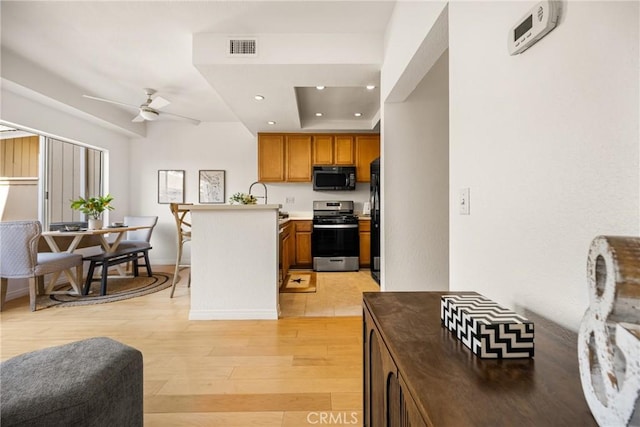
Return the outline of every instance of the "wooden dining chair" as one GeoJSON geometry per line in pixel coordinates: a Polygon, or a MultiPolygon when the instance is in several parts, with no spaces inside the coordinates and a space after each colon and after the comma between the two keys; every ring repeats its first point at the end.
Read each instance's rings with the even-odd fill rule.
{"type": "MultiPolygon", "coordinates": [[[[191,225],[189,216],[190,210],[187,206],[192,204],[186,204],[170,203],[170,208],[175,220],[177,232],[177,253],[170,298],[173,298],[180,268],[182,267],[186,267],[190,268],[190,265],[181,264],[184,244],[191,241],[191,225]]],[[[188,282],[188,287],[190,287],[191,276],[189,271],[188,282]]]]}
{"type": "MultiPolygon", "coordinates": [[[[138,255],[138,260],[145,258],[143,250],[151,249],[150,240],[153,232],[158,220],[158,216],[124,216],[123,221],[126,226],[147,226],[151,228],[147,228],[128,231],[125,239],[121,241],[118,247],[120,249],[127,249],[138,248],[142,251],[138,255]]],[[[150,266],[147,266],[145,261],[145,266],[148,273],[150,270],[150,266]]]]}

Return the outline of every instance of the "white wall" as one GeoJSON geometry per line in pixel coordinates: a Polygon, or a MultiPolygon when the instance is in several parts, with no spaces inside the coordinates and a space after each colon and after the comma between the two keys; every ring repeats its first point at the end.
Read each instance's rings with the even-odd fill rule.
{"type": "MultiPolygon", "coordinates": [[[[115,197],[114,204],[116,210],[110,213],[111,217],[125,215],[129,208],[129,142],[127,138],[117,133],[105,129],[62,111],[52,106],[37,102],[7,89],[4,84],[1,91],[1,119],[16,126],[33,132],[75,141],[101,148],[108,151],[107,157],[108,191],[115,197]]],[[[12,299],[28,293],[27,282],[23,280],[9,280],[7,299],[12,299]]],[[[31,207],[30,212],[36,212],[32,219],[37,219],[37,205],[31,207]]],[[[37,204],[37,198],[33,198],[31,203],[37,204]]],[[[27,219],[22,215],[22,219],[27,219]]]]}
{"type": "MultiPolygon", "coordinates": [[[[276,183],[267,185],[269,202],[274,203],[282,204],[284,210],[292,215],[311,215],[313,201],[328,200],[351,200],[355,202],[354,208],[357,214],[361,214],[363,209],[363,203],[369,200],[370,190],[370,184],[368,183],[356,183],[356,191],[312,191],[312,183],[276,183]],[[287,197],[294,197],[295,203],[286,203],[287,197]]],[[[254,191],[257,194],[262,194],[262,190],[254,185],[254,191]]]]}
{"type": "Polygon", "coordinates": [[[470,186],[471,216],[460,216],[452,205],[451,212],[451,290],[475,290],[509,307],[530,309],[576,330],[588,303],[586,280],[586,258],[590,241],[597,235],[638,235],[639,229],[639,81],[639,2],[562,2],[565,9],[559,26],[525,53],[514,57],[508,55],[506,45],[507,31],[534,2],[453,2],[449,4],[450,52],[450,145],[451,201],[455,200],[458,189],[470,186]]]}
{"type": "Polygon", "coordinates": [[[1,93],[2,97],[1,108],[2,120],[35,133],[43,134],[89,145],[106,150],[108,154],[107,170],[108,178],[108,190],[115,198],[113,205],[117,208],[112,212],[112,216],[125,215],[129,208],[129,139],[121,134],[114,132],[62,111],[55,107],[34,101],[14,92],[8,90],[3,86],[1,93]]]}
{"type": "Polygon", "coordinates": [[[0,221],[34,220],[38,218],[38,208],[37,204],[38,196],[38,179],[30,179],[28,180],[0,180],[0,221]]]}
{"type": "Polygon", "coordinates": [[[421,80],[446,47],[446,43],[435,43],[436,38],[441,38],[441,34],[432,34],[434,42],[425,46],[425,40],[434,27],[438,27],[436,23],[447,7],[447,1],[419,0],[421,1],[398,1],[395,6],[385,36],[385,49],[384,60],[381,72],[381,101],[401,102],[421,80]],[[435,56],[430,54],[428,58],[421,58],[423,52],[431,53],[435,51],[439,52],[435,56]],[[419,62],[422,67],[414,67],[419,62]]]}
{"type": "MultiPolygon", "coordinates": [[[[198,203],[198,170],[226,170],[226,199],[235,192],[248,192],[251,184],[257,180],[257,139],[240,122],[219,123],[207,122],[198,126],[177,122],[155,122],[148,127],[147,137],[131,140],[131,182],[136,184],[131,187],[130,214],[135,215],[159,215],[159,222],[153,233],[151,242],[154,248],[150,253],[152,264],[170,264],[175,262],[175,225],[167,204],[157,204],[157,174],[159,169],[172,169],[185,170],[185,202],[198,203]]],[[[311,183],[280,183],[267,185],[269,204],[283,204],[283,209],[291,213],[311,215],[312,200],[340,199],[357,201],[357,208],[362,210],[362,204],[369,196],[369,184],[359,184],[355,192],[313,192],[311,183]],[[285,203],[287,197],[293,197],[296,203],[290,204],[285,203]]],[[[263,195],[262,186],[254,186],[253,194],[263,195]]],[[[185,249],[185,260],[189,260],[190,250],[187,245],[185,249]]]]}
{"type": "Polygon", "coordinates": [[[382,257],[383,289],[389,291],[424,290],[447,290],[449,286],[449,211],[448,207],[449,151],[448,53],[446,51],[438,60],[411,95],[403,103],[388,103],[384,105],[383,125],[385,145],[383,154],[384,168],[382,176],[384,183],[382,199],[383,213],[384,252],[382,257]]]}
{"type": "MultiPolygon", "coordinates": [[[[131,215],[157,215],[159,220],[152,236],[151,242],[154,249],[150,252],[151,262],[155,264],[170,264],[175,262],[176,244],[176,237],[175,223],[167,204],[159,204],[157,200],[157,189],[158,169],[185,170],[185,203],[198,203],[198,180],[199,170],[225,170],[226,196],[238,191],[247,192],[250,184],[255,180],[257,173],[257,151],[253,136],[239,123],[202,123],[197,126],[186,123],[170,121],[151,123],[148,129],[146,138],[132,139],[131,144],[131,182],[136,184],[131,187],[131,215]]],[[[185,260],[189,259],[190,247],[185,245],[185,260]]]]}

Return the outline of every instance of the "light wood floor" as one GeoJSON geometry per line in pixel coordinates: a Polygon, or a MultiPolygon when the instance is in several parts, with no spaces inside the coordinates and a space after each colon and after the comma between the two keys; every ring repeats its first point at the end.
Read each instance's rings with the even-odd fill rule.
{"type": "MultiPolygon", "coordinates": [[[[309,425],[362,425],[362,316],[285,318],[275,321],[188,321],[189,293],[184,280],[179,283],[174,299],[169,299],[169,289],[134,299],[106,304],[68,308],[52,308],[30,313],[26,297],[8,302],[0,317],[0,358],[4,360],[25,352],[95,336],[107,336],[142,350],[144,360],[145,426],[268,426],[297,427],[309,425]]],[[[346,282],[358,282],[358,273],[319,273],[319,288],[322,280],[331,283],[346,282]]],[[[308,295],[305,304],[313,308],[315,303],[308,295]]],[[[346,306],[353,306],[351,300],[342,293],[346,306]]],[[[157,271],[170,271],[169,267],[157,267],[157,271]]],[[[362,295],[349,291],[360,301],[362,295]]],[[[340,310],[332,306],[333,314],[339,314],[340,310]]]]}
{"type": "MultiPolygon", "coordinates": [[[[280,301],[281,317],[322,317],[345,316],[362,316],[362,292],[379,292],[379,285],[371,278],[370,270],[362,270],[358,272],[333,273],[316,273],[316,293],[280,293],[280,301]]],[[[290,272],[295,273],[296,269],[290,272]]]]}

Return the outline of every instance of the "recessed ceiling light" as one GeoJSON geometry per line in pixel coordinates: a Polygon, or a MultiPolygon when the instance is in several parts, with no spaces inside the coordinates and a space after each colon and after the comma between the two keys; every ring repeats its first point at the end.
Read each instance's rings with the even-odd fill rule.
{"type": "Polygon", "coordinates": [[[255,100],[259,100],[260,101],[265,99],[265,97],[261,95],[255,95],[254,98],[255,100]]]}
{"type": "Polygon", "coordinates": [[[325,86],[316,86],[316,89],[319,90],[324,90],[325,88],[325,86]]]}
{"type": "Polygon", "coordinates": [[[315,113],[316,118],[317,117],[320,117],[324,115],[322,114],[324,113],[319,112],[315,113]]]}
{"type": "Polygon", "coordinates": [[[277,123],[274,121],[268,121],[267,124],[270,125],[274,125],[277,123]]]}
{"type": "Polygon", "coordinates": [[[357,117],[361,117],[362,115],[362,113],[358,112],[354,113],[354,116],[357,117]]]}
{"type": "Polygon", "coordinates": [[[376,86],[374,85],[367,85],[366,88],[368,90],[372,90],[376,88],[376,86]]]}

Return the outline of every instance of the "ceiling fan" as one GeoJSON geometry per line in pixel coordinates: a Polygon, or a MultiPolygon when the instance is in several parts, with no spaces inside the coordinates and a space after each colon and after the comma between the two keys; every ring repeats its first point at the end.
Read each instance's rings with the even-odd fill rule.
{"type": "Polygon", "coordinates": [[[155,121],[160,115],[165,116],[171,116],[183,120],[188,121],[196,125],[200,124],[199,120],[171,113],[165,112],[160,110],[170,104],[170,101],[160,96],[155,96],[152,100],[152,96],[157,92],[155,89],[148,88],[144,88],[147,99],[144,103],[139,106],[97,97],[89,95],[82,95],[84,97],[95,100],[138,109],[139,113],[133,118],[132,122],[155,121]]]}

